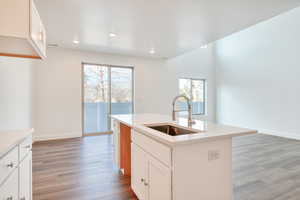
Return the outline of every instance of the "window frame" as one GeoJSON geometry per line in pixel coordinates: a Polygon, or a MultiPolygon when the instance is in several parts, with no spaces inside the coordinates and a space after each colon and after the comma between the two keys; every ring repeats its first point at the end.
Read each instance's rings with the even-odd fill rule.
{"type": "Polygon", "coordinates": [[[194,78],[180,77],[178,80],[178,91],[180,91],[180,81],[181,79],[185,79],[190,80],[190,89],[191,87],[190,92],[191,102],[193,102],[193,86],[192,82],[195,81],[202,81],[203,83],[203,112],[201,113],[192,113],[192,115],[206,115],[206,103],[207,105],[206,100],[207,100],[206,95],[207,91],[206,90],[207,86],[206,83],[207,85],[207,80],[203,78],[194,78]]]}

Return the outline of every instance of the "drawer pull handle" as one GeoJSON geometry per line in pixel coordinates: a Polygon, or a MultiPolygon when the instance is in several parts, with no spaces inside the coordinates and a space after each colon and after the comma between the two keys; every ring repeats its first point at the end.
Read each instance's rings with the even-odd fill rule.
{"type": "Polygon", "coordinates": [[[7,197],[6,200],[13,200],[13,197],[11,196],[9,197],[7,197]]]}
{"type": "Polygon", "coordinates": [[[146,186],[150,185],[148,183],[144,182],[144,185],[146,186]]]}
{"type": "Polygon", "coordinates": [[[26,145],[28,146],[23,147],[27,149],[31,148],[31,145],[26,145]]]}
{"type": "Polygon", "coordinates": [[[27,200],[25,199],[27,198],[23,197],[19,200],[27,200]]]}
{"type": "MultiPolygon", "coordinates": [[[[14,163],[12,162],[8,164],[7,165],[8,168],[13,168],[14,167],[14,163]]],[[[9,200],[10,196],[9,198],[6,198],[9,200]]]]}

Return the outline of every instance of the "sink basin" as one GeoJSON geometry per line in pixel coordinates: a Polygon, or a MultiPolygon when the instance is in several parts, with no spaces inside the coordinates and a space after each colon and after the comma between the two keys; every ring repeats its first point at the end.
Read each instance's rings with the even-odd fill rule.
{"type": "Polygon", "coordinates": [[[158,131],[166,134],[172,136],[182,135],[189,134],[197,133],[198,132],[194,131],[188,129],[182,128],[175,126],[167,124],[163,125],[146,125],[147,127],[158,131]]]}

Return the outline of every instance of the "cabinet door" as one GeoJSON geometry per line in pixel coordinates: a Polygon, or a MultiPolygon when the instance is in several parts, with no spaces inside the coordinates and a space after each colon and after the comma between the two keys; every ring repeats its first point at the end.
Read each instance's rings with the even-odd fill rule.
{"type": "Polygon", "coordinates": [[[30,152],[26,157],[20,164],[19,169],[19,199],[22,200],[32,200],[32,153],[30,152]]]}
{"type": "Polygon", "coordinates": [[[30,34],[31,38],[36,46],[39,46],[40,32],[40,17],[35,5],[33,1],[34,0],[30,0],[30,34]]]}
{"type": "Polygon", "coordinates": [[[46,54],[46,33],[45,28],[41,20],[40,16],[36,7],[33,0],[30,0],[30,36],[36,48],[41,54],[41,56],[45,56],[46,54]]]}
{"type": "Polygon", "coordinates": [[[40,18],[40,37],[39,39],[40,45],[39,47],[43,56],[46,56],[46,31],[45,27],[42,22],[40,18]]]}
{"type": "Polygon", "coordinates": [[[131,176],[131,185],[133,190],[137,196],[139,200],[147,200],[148,198],[148,186],[147,188],[148,180],[148,159],[146,154],[143,150],[133,143],[131,143],[131,154],[132,152],[131,159],[131,171],[132,169],[131,176]]]}
{"type": "Polygon", "coordinates": [[[16,168],[14,171],[3,184],[3,185],[0,186],[0,199],[7,200],[18,200],[18,171],[16,168]]]}
{"type": "Polygon", "coordinates": [[[150,157],[149,162],[149,200],[171,200],[171,170],[155,159],[150,157]]]}

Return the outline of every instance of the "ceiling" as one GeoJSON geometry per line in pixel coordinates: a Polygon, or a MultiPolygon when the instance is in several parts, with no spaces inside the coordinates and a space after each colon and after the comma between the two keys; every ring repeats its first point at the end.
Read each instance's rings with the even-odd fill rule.
{"type": "Polygon", "coordinates": [[[234,32],[238,31],[291,9],[300,6],[300,0],[36,0],[39,11],[47,30],[48,44],[57,44],[62,47],[101,52],[139,56],[148,56],[162,58],[167,58],[182,54],[187,51],[201,46],[224,37],[234,32]],[[108,37],[111,32],[117,34],[115,38],[108,37]],[[73,44],[73,40],[80,40],[78,45],[73,44]],[[148,53],[153,47],[155,54],[148,53]]]}

